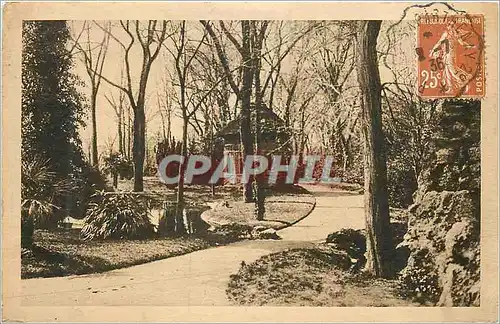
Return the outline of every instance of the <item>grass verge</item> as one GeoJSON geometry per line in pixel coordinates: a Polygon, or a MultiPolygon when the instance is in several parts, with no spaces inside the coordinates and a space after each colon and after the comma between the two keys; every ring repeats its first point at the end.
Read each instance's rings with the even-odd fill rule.
{"type": "Polygon", "coordinates": [[[265,202],[265,215],[263,220],[255,220],[255,204],[238,201],[227,201],[225,205],[217,207],[207,211],[202,214],[202,219],[209,224],[215,227],[219,226],[233,224],[254,227],[271,228],[277,230],[290,226],[305,217],[311,212],[315,205],[315,199],[308,191],[298,186],[287,186],[289,187],[274,188],[268,193],[265,202]]]}
{"type": "Polygon", "coordinates": [[[275,253],[265,256],[251,264],[242,266],[237,274],[231,276],[230,282],[226,291],[229,299],[234,305],[259,306],[291,306],[354,307],[414,306],[420,305],[399,297],[396,281],[374,278],[362,273],[353,273],[348,270],[350,266],[350,260],[348,256],[338,251],[327,251],[323,248],[310,248],[308,249],[293,249],[275,253]]]}
{"type": "MultiPolygon", "coordinates": [[[[235,305],[258,306],[314,306],[337,307],[343,306],[354,307],[415,306],[421,305],[404,298],[400,290],[397,280],[389,280],[372,277],[359,270],[365,262],[364,254],[366,250],[364,231],[358,230],[344,229],[329,235],[325,242],[309,248],[303,248],[291,249],[267,255],[250,264],[242,264],[238,272],[231,276],[226,292],[229,300],[235,305]]],[[[405,211],[393,209],[391,213],[395,247],[401,241],[406,229],[407,215],[405,211]]],[[[396,253],[395,264],[400,269],[407,258],[396,253]]]]}
{"type": "Polygon", "coordinates": [[[32,250],[23,250],[21,261],[21,278],[52,277],[85,274],[100,272],[121,268],[176,256],[227,243],[222,236],[210,235],[195,237],[163,238],[155,238],[144,240],[118,240],[96,241],[82,241],[79,237],[79,229],[65,230],[37,230],[34,237],[35,245],[32,250]]]}

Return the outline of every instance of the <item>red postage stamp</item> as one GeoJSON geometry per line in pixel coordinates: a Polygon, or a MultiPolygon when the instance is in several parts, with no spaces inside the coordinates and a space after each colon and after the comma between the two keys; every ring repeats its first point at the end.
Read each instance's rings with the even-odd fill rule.
{"type": "Polygon", "coordinates": [[[484,59],[484,19],[482,15],[453,15],[447,16],[426,15],[419,17],[417,35],[418,75],[418,93],[423,98],[449,98],[453,97],[470,98],[480,98],[484,96],[485,92],[484,59]]]}

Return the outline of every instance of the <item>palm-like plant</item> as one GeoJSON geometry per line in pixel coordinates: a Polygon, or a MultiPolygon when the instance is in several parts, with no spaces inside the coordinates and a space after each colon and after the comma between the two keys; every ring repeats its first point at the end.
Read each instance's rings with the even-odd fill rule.
{"type": "Polygon", "coordinates": [[[53,214],[55,210],[60,208],[55,202],[57,198],[65,195],[69,193],[73,187],[72,180],[58,179],[57,175],[49,169],[49,161],[36,157],[29,159],[22,159],[21,182],[21,239],[22,247],[30,247],[33,242],[33,233],[36,225],[46,221],[53,214]]]}
{"type": "Polygon", "coordinates": [[[152,235],[154,231],[149,217],[150,215],[148,204],[143,198],[132,193],[123,192],[117,193],[96,192],[94,201],[90,203],[85,220],[85,224],[81,232],[81,237],[86,240],[103,239],[141,239],[146,238],[152,235]]]}

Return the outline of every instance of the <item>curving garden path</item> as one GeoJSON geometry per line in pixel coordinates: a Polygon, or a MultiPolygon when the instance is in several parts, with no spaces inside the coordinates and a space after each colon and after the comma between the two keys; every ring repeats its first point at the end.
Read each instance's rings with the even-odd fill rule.
{"type": "Polygon", "coordinates": [[[321,186],[304,186],[316,197],[316,206],[309,216],[292,226],[279,231],[282,240],[244,241],[224,246],[199,251],[180,256],[104,273],[65,277],[21,280],[22,294],[15,296],[4,296],[4,298],[21,299],[22,306],[120,306],[124,305],[145,306],[219,306],[228,305],[225,291],[230,275],[237,272],[242,261],[249,263],[267,254],[293,247],[305,247],[311,244],[325,239],[328,234],[342,228],[364,229],[363,196],[321,186]]]}

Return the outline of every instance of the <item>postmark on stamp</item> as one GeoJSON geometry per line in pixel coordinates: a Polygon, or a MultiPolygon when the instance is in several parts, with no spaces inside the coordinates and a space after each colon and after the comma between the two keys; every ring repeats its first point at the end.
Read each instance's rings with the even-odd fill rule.
{"type": "Polygon", "coordinates": [[[482,15],[423,15],[419,17],[417,31],[418,79],[418,93],[423,98],[482,98],[485,94],[484,57],[484,19],[482,15]]]}

